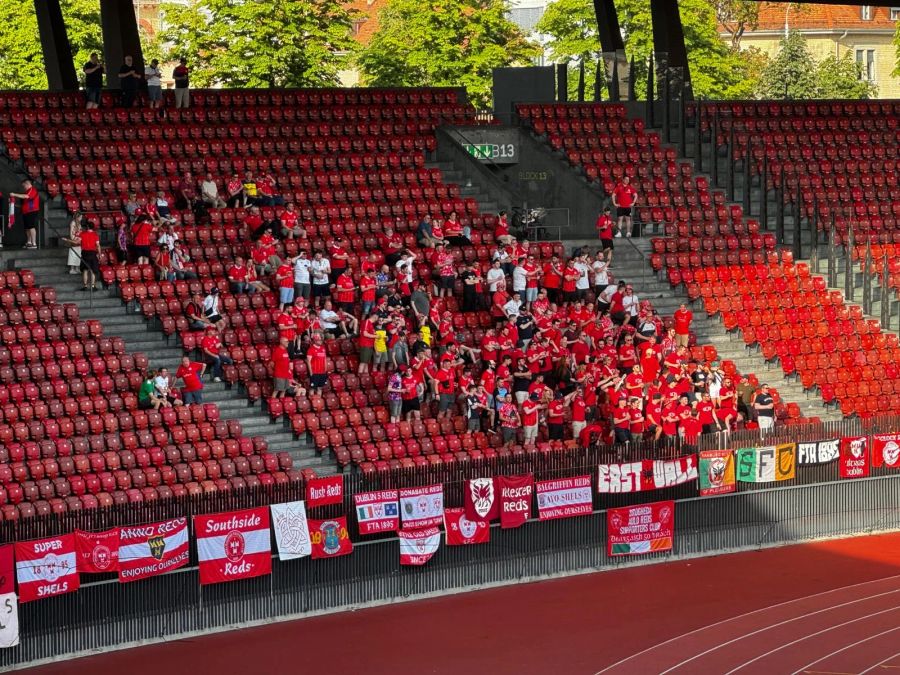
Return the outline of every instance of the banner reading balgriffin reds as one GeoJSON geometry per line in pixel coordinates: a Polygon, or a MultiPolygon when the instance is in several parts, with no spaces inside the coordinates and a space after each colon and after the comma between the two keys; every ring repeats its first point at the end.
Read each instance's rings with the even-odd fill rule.
{"type": "Polygon", "coordinates": [[[197,542],[201,586],[271,574],[271,546],[269,508],[262,507],[234,512],[194,517],[195,531],[197,542]]]}

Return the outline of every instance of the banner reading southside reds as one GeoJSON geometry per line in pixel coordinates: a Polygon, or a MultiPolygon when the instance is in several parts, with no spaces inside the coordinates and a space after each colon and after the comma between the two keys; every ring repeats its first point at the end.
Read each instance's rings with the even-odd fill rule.
{"type": "Polygon", "coordinates": [[[119,566],[119,582],[124,583],[146,579],[185,566],[189,560],[189,544],[187,519],[183,517],[175,519],[143,525],[120,528],[120,539],[118,556],[119,566]]]}
{"type": "Polygon", "coordinates": [[[268,506],[227,513],[194,517],[201,585],[251,578],[271,574],[271,553],[270,520],[268,506]]]}
{"type": "Polygon", "coordinates": [[[531,516],[531,508],[533,488],[533,474],[514,476],[501,476],[496,478],[496,483],[499,488],[501,505],[500,512],[501,528],[505,529],[521,527],[531,516]]]}

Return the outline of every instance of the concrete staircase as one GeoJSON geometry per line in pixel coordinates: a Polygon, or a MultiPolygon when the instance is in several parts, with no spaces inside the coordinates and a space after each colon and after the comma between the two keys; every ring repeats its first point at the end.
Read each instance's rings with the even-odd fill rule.
{"type": "MultiPolygon", "coordinates": [[[[81,318],[101,320],[106,335],[122,337],[129,352],[140,352],[146,355],[152,368],[168,367],[173,373],[184,353],[173,337],[167,340],[157,326],[147,320],[131,306],[126,308],[113,291],[101,290],[93,294],[81,290],[81,277],[68,274],[65,263],[67,254],[66,249],[44,249],[36,251],[2,251],[0,261],[4,269],[28,269],[34,272],[37,284],[56,287],[58,302],[78,304],[81,318]]],[[[312,468],[321,475],[335,473],[336,465],[332,458],[317,455],[314,447],[303,438],[295,439],[287,423],[272,423],[260,405],[251,406],[238,387],[229,388],[225,384],[208,381],[204,383],[204,402],[215,403],[220,409],[222,418],[240,420],[244,435],[265,437],[271,452],[290,452],[296,469],[312,468]]]]}
{"type": "Polygon", "coordinates": [[[443,183],[449,185],[453,184],[459,186],[462,199],[471,198],[476,200],[480,214],[497,213],[500,207],[496,199],[490,195],[489,188],[479,184],[477,180],[467,179],[463,171],[453,161],[434,161],[426,163],[426,167],[440,170],[443,183]]]}

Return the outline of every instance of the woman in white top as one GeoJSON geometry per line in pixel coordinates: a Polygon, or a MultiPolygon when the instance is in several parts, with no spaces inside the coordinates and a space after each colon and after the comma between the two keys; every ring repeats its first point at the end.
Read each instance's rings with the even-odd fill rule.
{"type": "MultiPolygon", "coordinates": [[[[81,262],[81,245],[70,244],[67,260],[68,272],[71,275],[79,274],[81,262]]],[[[75,242],[79,241],[82,228],[83,213],[77,211],[74,215],[70,224],[69,236],[66,242],[75,242]]]]}

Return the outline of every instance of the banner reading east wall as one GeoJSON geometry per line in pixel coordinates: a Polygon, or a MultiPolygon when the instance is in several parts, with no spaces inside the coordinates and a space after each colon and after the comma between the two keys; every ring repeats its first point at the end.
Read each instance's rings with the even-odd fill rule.
{"type": "Polygon", "coordinates": [[[591,514],[593,509],[592,505],[591,482],[590,476],[585,475],[576,477],[539,481],[535,484],[539,520],[546,520],[571,517],[591,514]]]}
{"type": "Polygon", "coordinates": [[[443,484],[433,485],[415,488],[404,488],[399,490],[399,496],[403,529],[415,529],[431,527],[439,527],[443,521],[444,510],[443,495],[443,484]]]}
{"type": "Polygon", "coordinates": [[[270,519],[268,506],[253,509],[194,517],[201,585],[205,585],[244,579],[271,574],[271,552],[270,519]]]}
{"type": "Polygon", "coordinates": [[[802,442],[797,444],[797,463],[800,465],[812,465],[826,463],[836,460],[839,456],[839,447],[840,443],[839,439],[824,440],[809,442],[802,442]]]}
{"type": "Polygon", "coordinates": [[[625,493],[647,491],[671,487],[698,479],[696,454],[670,460],[647,460],[616,464],[601,464],[598,468],[598,493],[625,493]]]}
{"type": "Polygon", "coordinates": [[[736,450],[737,480],[743,482],[772,482],[789,480],[795,478],[796,468],[796,444],[791,443],[774,446],[767,446],[756,448],[744,448],[736,450]]]}
{"type": "Polygon", "coordinates": [[[607,552],[609,556],[626,555],[636,555],[653,552],[666,551],[673,549],[674,533],[674,520],[675,502],[671,500],[620,508],[612,508],[607,511],[607,552]]]}
{"type": "Polygon", "coordinates": [[[900,433],[892,434],[877,434],[872,437],[871,461],[872,467],[884,467],[894,469],[900,468],[900,433]]]}
{"type": "Polygon", "coordinates": [[[729,450],[712,450],[710,451],[700,451],[699,456],[699,495],[704,496],[710,496],[730,493],[736,491],[736,482],[733,453],[729,450]]]}
{"type": "Polygon", "coordinates": [[[183,517],[177,519],[137,526],[120,528],[118,558],[119,582],[124,583],[146,579],[182,567],[189,562],[189,544],[187,519],[183,517]]]}
{"type": "Polygon", "coordinates": [[[841,478],[848,479],[865,477],[869,475],[869,464],[868,441],[867,436],[860,436],[858,437],[845,437],[841,439],[839,472],[841,478]]]}

